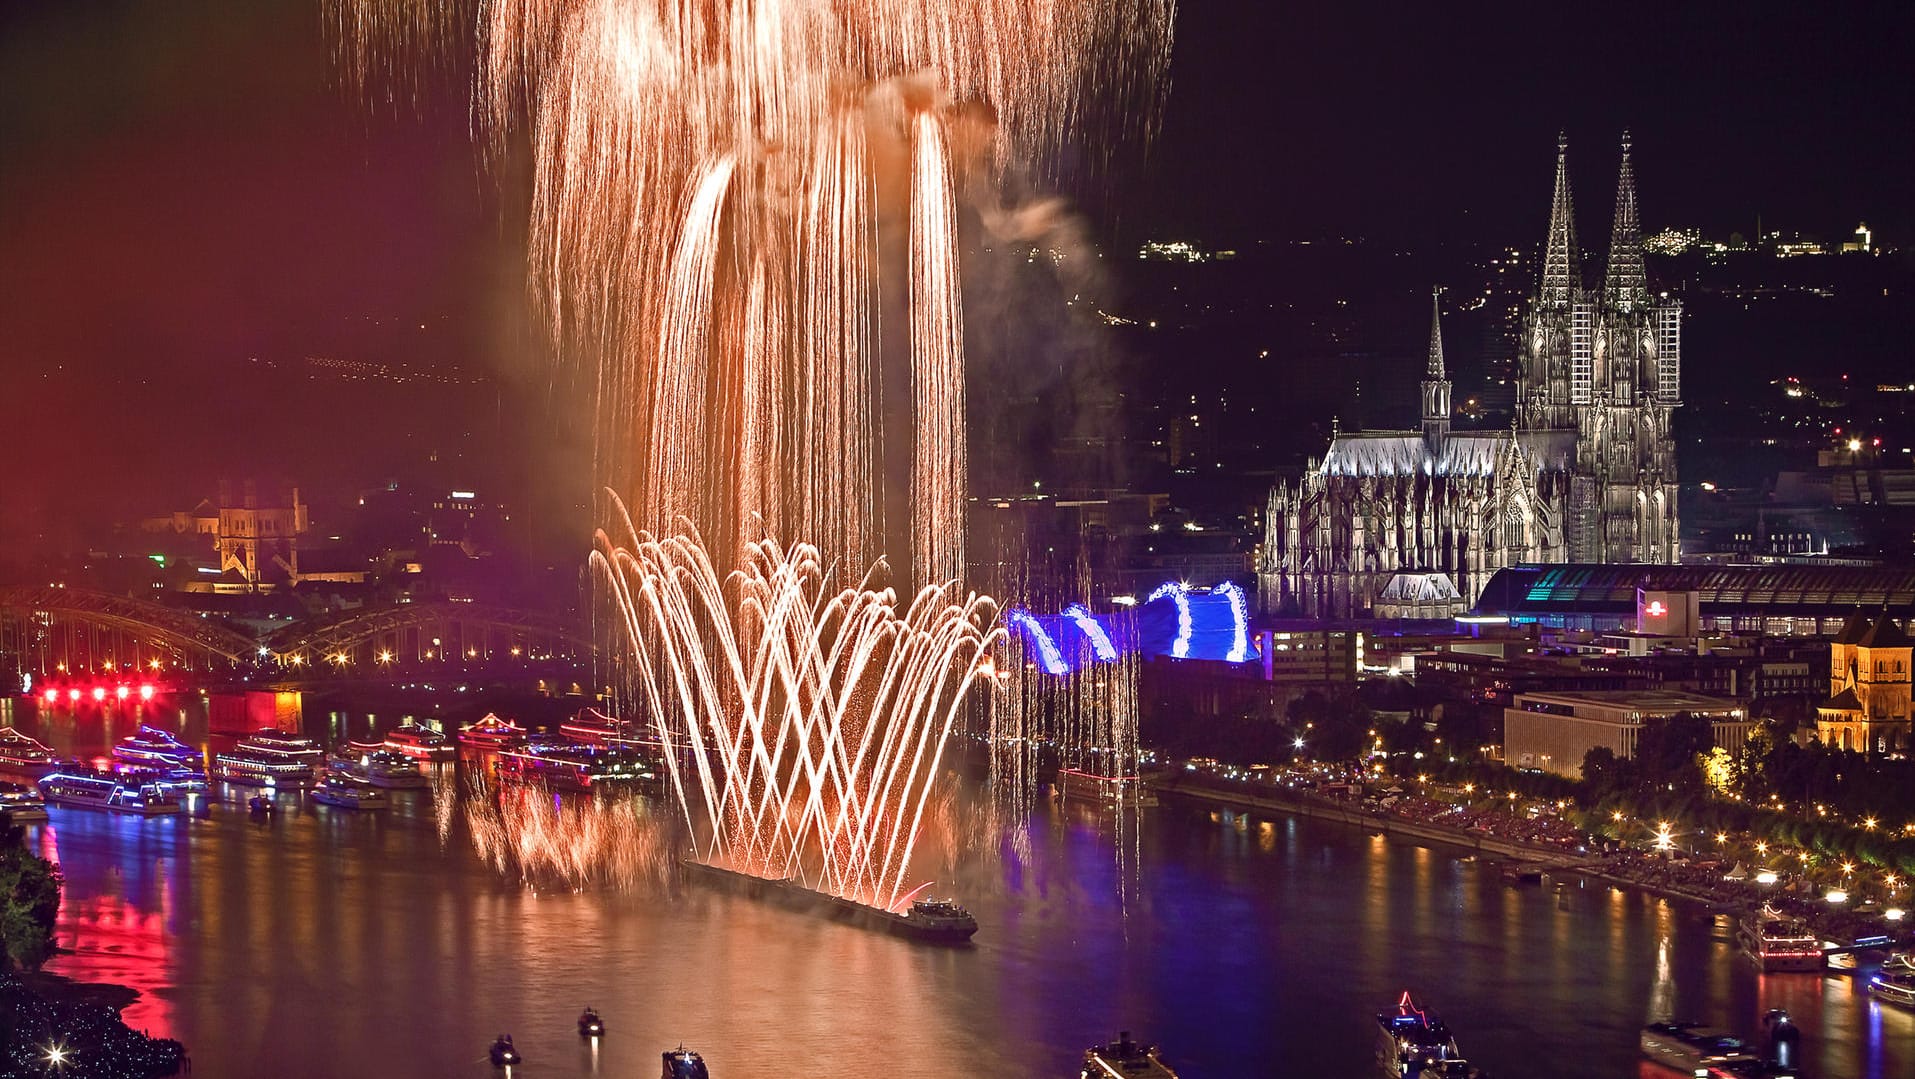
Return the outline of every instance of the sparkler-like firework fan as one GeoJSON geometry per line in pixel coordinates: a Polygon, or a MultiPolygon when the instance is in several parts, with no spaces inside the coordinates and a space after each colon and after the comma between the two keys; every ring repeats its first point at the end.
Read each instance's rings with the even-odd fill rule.
{"type": "Polygon", "coordinates": [[[656,718],[723,759],[722,775],[695,756],[694,778],[674,773],[683,806],[703,805],[717,848],[759,871],[794,868],[833,892],[895,900],[927,784],[958,701],[990,636],[991,603],[935,583],[900,613],[886,591],[823,589],[822,550],[835,566],[892,567],[901,581],[957,582],[964,569],[965,381],[958,245],[961,204],[988,208],[1004,172],[1054,158],[1073,130],[1153,116],[1168,59],[1173,0],[328,0],[347,77],[367,88],[403,86],[405,69],[453,66],[464,49],[476,50],[474,126],[497,148],[522,129],[533,151],[529,276],[558,351],[598,366],[598,474],[608,490],[630,492],[637,518],[598,551],[656,718]],[[727,586],[695,536],[743,567],[727,586]]]}

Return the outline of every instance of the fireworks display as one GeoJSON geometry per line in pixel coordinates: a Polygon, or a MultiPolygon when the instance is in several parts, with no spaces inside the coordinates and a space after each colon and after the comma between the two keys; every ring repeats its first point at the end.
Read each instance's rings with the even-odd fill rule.
{"type": "Polygon", "coordinates": [[[592,561],[632,652],[626,673],[668,748],[673,793],[705,857],[889,908],[904,899],[912,847],[937,782],[946,740],[997,634],[993,601],[965,590],[966,402],[960,239],[964,211],[1003,218],[996,193],[1008,172],[1055,158],[1072,131],[1154,114],[1169,56],[1172,0],[352,0],[331,0],[343,71],[362,88],[404,89],[407,72],[447,66],[476,49],[474,126],[497,151],[521,131],[531,144],[530,279],[554,348],[597,369],[597,469],[618,527],[601,535],[592,561]],[[927,583],[906,606],[879,579],[927,583]],[[865,579],[857,588],[827,585],[832,573],[865,579]]]}

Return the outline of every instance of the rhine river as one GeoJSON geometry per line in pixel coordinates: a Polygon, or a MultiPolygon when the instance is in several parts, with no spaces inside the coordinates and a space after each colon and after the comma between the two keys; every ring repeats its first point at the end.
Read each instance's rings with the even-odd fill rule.
{"type": "MultiPolygon", "coordinates": [[[[971,843],[935,876],[975,912],[982,929],[968,949],[929,947],[724,895],[652,885],[537,891],[501,875],[476,854],[464,823],[426,792],[401,792],[391,812],[355,813],[294,801],[271,823],[255,823],[230,799],[187,817],[142,819],[58,807],[27,839],[66,873],[57,973],[139,989],[128,1023],[187,1043],[197,1076],[493,1075],[484,1050],[498,1032],[511,1032],[527,1060],[520,1076],[655,1076],[661,1049],[682,1043],[704,1054],[716,1079],[804,1075],[1074,1077],[1083,1048],[1126,1028],[1157,1044],[1185,1078],[1373,1075],[1374,1016],[1407,988],[1451,1025],[1469,1057],[1492,1076],[1638,1076],[1637,1031],[1644,1022],[1677,1015],[1753,1033],[1767,1007],[1786,1006],[1806,1033],[1810,1076],[1901,1079],[1915,1073],[1915,1016],[1874,1003],[1846,976],[1758,975],[1707,916],[1678,904],[1598,885],[1507,887],[1490,864],[1332,824],[1282,815],[1248,817],[1167,803],[1120,829],[1112,814],[1040,802],[1021,858],[1007,844],[971,843]],[[610,1031],[596,1051],[576,1037],[574,1019],[586,1003],[602,1013],[610,1031]]],[[[134,725],[128,716],[53,714],[0,701],[0,718],[81,756],[97,755],[134,725]]],[[[225,745],[194,708],[155,712],[196,744],[225,745]]],[[[308,714],[309,734],[326,735],[365,719],[308,714]]]]}

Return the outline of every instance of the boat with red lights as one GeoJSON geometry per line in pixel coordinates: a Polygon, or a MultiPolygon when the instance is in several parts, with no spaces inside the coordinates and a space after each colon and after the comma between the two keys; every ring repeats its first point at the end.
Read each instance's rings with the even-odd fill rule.
{"type": "Polygon", "coordinates": [[[411,723],[405,723],[388,734],[384,743],[386,748],[416,759],[431,760],[451,760],[455,755],[454,746],[442,733],[411,723]]]}
{"type": "Polygon", "coordinates": [[[649,759],[631,749],[593,745],[539,744],[501,752],[495,767],[501,779],[541,783],[555,789],[587,792],[616,786],[652,783],[659,779],[658,769],[649,759]]]}
{"type": "Polygon", "coordinates": [[[124,739],[114,746],[112,754],[115,760],[138,767],[175,768],[202,770],[204,766],[203,755],[171,733],[158,728],[142,725],[137,733],[124,739]]]}
{"type": "Polygon", "coordinates": [[[1117,1041],[1086,1050],[1079,1079],[1176,1079],[1177,1073],[1161,1060],[1157,1047],[1136,1042],[1131,1037],[1131,1031],[1122,1031],[1117,1041]]]}
{"type": "Polygon", "coordinates": [[[1126,808],[1151,807],[1159,804],[1158,797],[1137,774],[1113,775],[1101,774],[1095,771],[1067,767],[1059,769],[1054,782],[1054,790],[1058,798],[1065,801],[1086,801],[1096,804],[1126,808]]]}
{"type": "Polygon", "coordinates": [[[0,771],[22,775],[36,779],[53,770],[58,765],[55,756],[49,747],[12,727],[0,728],[0,771]]]}
{"type": "Polygon", "coordinates": [[[144,816],[177,814],[182,811],[177,791],[156,780],[92,772],[56,771],[41,779],[38,785],[42,796],[49,805],[98,809],[144,816]]]}
{"type": "Polygon", "coordinates": [[[496,750],[514,747],[526,743],[526,729],[493,714],[488,714],[481,719],[460,729],[457,739],[462,746],[496,750]]]}
{"type": "Polygon", "coordinates": [[[1379,1035],[1377,1057],[1382,1073],[1392,1079],[1465,1079],[1479,1074],[1464,1058],[1453,1034],[1438,1018],[1416,1005],[1407,989],[1401,995],[1394,1010],[1377,1015],[1379,1035]]]}
{"type": "Polygon", "coordinates": [[[1766,905],[1759,910],[1744,917],[1738,926],[1738,939],[1744,953],[1752,959],[1763,972],[1818,972],[1827,965],[1822,943],[1803,921],[1783,914],[1766,905]]]}
{"type": "Polygon", "coordinates": [[[906,911],[898,912],[821,892],[791,878],[773,879],[751,875],[687,857],[679,859],[687,878],[746,897],[767,900],[793,910],[817,914],[923,942],[953,945],[967,943],[979,928],[974,916],[955,902],[931,898],[916,899],[906,911]]]}
{"type": "Polygon", "coordinates": [[[605,714],[587,706],[558,727],[561,736],[573,742],[611,746],[650,744],[643,736],[644,732],[640,726],[605,714]]]}

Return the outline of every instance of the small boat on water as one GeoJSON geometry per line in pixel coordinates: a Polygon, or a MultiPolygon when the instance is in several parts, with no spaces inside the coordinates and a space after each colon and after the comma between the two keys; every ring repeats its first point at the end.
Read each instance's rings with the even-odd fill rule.
{"type": "Polygon", "coordinates": [[[1906,1008],[1915,1009],[1915,974],[1886,972],[1873,977],[1866,987],[1869,994],[1883,1001],[1906,1008]]]}
{"type": "Polygon", "coordinates": [[[514,1045],[510,1035],[501,1034],[490,1046],[488,1054],[493,1065],[502,1068],[522,1063],[522,1058],[514,1045]]]}
{"type": "Polygon", "coordinates": [[[710,1074],[700,1054],[681,1046],[676,1049],[664,1051],[663,1056],[663,1069],[661,1079],[710,1079],[710,1074]]]}
{"type": "Polygon", "coordinates": [[[1176,1079],[1177,1073],[1161,1060],[1157,1047],[1136,1042],[1132,1039],[1130,1031],[1121,1031],[1118,1041],[1086,1049],[1079,1079],[1176,1079]]]}
{"type": "Polygon", "coordinates": [[[251,797],[248,802],[248,808],[251,815],[255,818],[269,818],[277,813],[277,805],[275,800],[262,792],[251,797]]]}
{"type": "Polygon", "coordinates": [[[451,760],[455,755],[455,747],[443,734],[411,723],[405,723],[390,733],[384,741],[385,748],[413,758],[432,761],[451,760]]]}
{"type": "Polygon", "coordinates": [[[0,812],[8,820],[14,822],[40,821],[49,819],[45,801],[35,788],[20,783],[0,781],[0,812]]]}
{"type": "Polygon", "coordinates": [[[182,811],[177,791],[153,779],[135,779],[110,773],[56,771],[39,780],[39,789],[47,804],[55,806],[99,809],[145,816],[177,814],[182,811]]]}
{"type": "Polygon", "coordinates": [[[137,733],[116,744],[112,752],[114,759],[134,766],[203,769],[204,759],[200,751],[188,745],[170,732],[158,728],[142,725],[137,733]]]}
{"type": "Polygon", "coordinates": [[[0,770],[23,775],[36,779],[57,768],[57,760],[50,748],[13,727],[0,728],[0,770]]]}
{"type": "Polygon", "coordinates": [[[328,775],[311,793],[312,800],[316,803],[354,810],[382,810],[388,808],[390,800],[382,791],[365,781],[335,772],[328,775]]]}
{"type": "Polygon", "coordinates": [[[421,789],[430,785],[430,781],[412,758],[390,750],[381,749],[352,757],[336,756],[329,760],[328,766],[331,771],[362,779],[375,787],[386,789],[421,789]]]}
{"type": "Polygon", "coordinates": [[[1452,1033],[1440,1020],[1415,1004],[1408,990],[1402,993],[1394,1010],[1377,1015],[1379,1035],[1377,1057],[1382,1073],[1391,1079],[1465,1079],[1479,1074],[1465,1060],[1452,1033]]]}
{"type": "Polygon", "coordinates": [[[602,1037],[605,1033],[604,1023],[598,1013],[589,1006],[584,1009],[578,1020],[578,1028],[580,1036],[591,1038],[602,1037]]]}
{"type": "Polygon", "coordinates": [[[1644,1058],[1687,1076],[1711,1074],[1713,1068],[1759,1064],[1760,1060],[1751,1044],[1725,1031],[1685,1022],[1659,1022],[1646,1025],[1640,1033],[1640,1047],[1644,1058]]]}
{"type": "Polygon", "coordinates": [[[1757,963],[1762,972],[1814,972],[1823,970],[1827,962],[1821,942],[1803,921],[1781,913],[1765,904],[1761,909],[1744,917],[1738,927],[1738,940],[1744,953],[1757,963]]]}
{"type": "Polygon", "coordinates": [[[526,740],[526,729],[493,714],[488,714],[479,720],[462,728],[458,735],[458,742],[464,746],[485,749],[504,749],[523,744],[526,740]]]}

